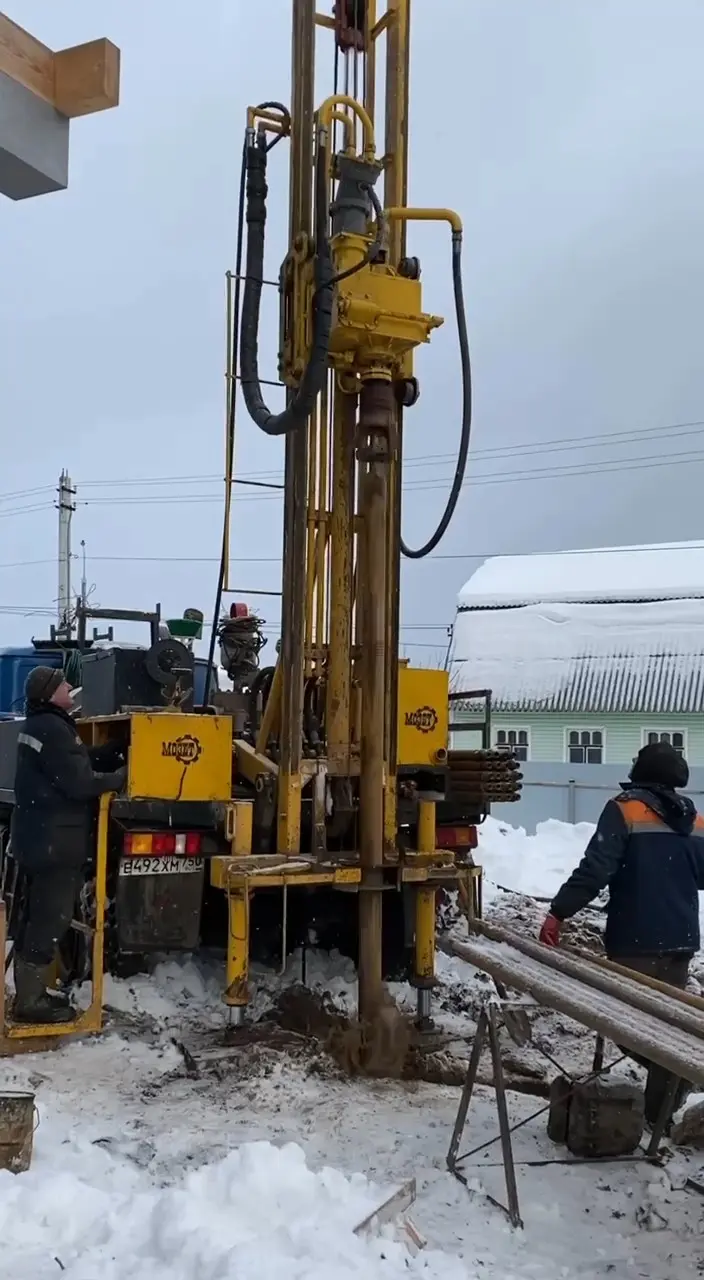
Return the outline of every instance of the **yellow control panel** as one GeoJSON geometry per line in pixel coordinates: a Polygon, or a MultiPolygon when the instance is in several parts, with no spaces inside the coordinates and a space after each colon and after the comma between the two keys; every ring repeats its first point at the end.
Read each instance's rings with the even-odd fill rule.
{"type": "Polygon", "coordinates": [[[398,766],[436,766],[444,762],[448,746],[449,722],[449,677],[446,671],[411,667],[402,665],[399,669],[398,708],[398,766]]]}
{"type": "Polygon", "coordinates": [[[231,795],[232,765],[232,717],[177,713],[137,713],[130,714],[130,745],[127,795],[131,798],[157,798],[168,800],[229,802],[231,795]]]}

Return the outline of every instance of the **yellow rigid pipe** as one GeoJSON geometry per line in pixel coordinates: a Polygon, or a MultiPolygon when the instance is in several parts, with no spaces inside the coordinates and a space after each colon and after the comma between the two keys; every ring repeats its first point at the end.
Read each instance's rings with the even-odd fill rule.
{"type": "Polygon", "coordinates": [[[115,793],[107,793],[100,797],[98,819],[96,847],[95,892],[95,912],[93,937],[91,987],[92,995],[88,1016],[94,1020],[95,1029],[99,1030],[102,1023],[104,968],[104,941],[107,894],[107,878],[110,806],[116,797],[115,793]]]}
{"type": "Polygon", "coordinates": [[[228,892],[228,933],[226,971],[226,988],[223,994],[223,1002],[231,1008],[243,1012],[249,1000],[248,983],[249,951],[249,895],[246,888],[228,892]]]}
{"type": "Polygon", "coordinates": [[[268,132],[288,136],[289,130],[286,118],[280,112],[264,108],[251,107],[247,108],[247,126],[251,129],[255,128],[257,121],[264,123],[268,132]]]}
{"type": "Polygon", "coordinates": [[[434,887],[423,886],[416,889],[415,902],[415,977],[424,984],[432,985],[435,975],[435,903],[436,891],[434,887]]]}
{"type": "Polygon", "coordinates": [[[384,211],[385,217],[390,221],[447,222],[455,233],[462,234],[463,226],[460,216],[452,210],[444,208],[391,207],[384,211]]]}
{"type": "Polygon", "coordinates": [[[233,856],[246,856],[252,854],[253,818],[254,806],[252,801],[235,801],[234,806],[234,831],[231,843],[231,852],[233,856]]]}
{"type": "Polygon", "coordinates": [[[325,642],[325,630],[327,595],[326,557],[328,533],[328,487],[330,424],[330,411],[329,380],[326,380],[320,400],[317,496],[316,502],[318,519],[315,555],[315,581],[316,585],[315,608],[315,643],[319,653],[325,642]]]}
{"type": "Polygon", "coordinates": [[[417,836],[418,852],[425,853],[434,853],[436,842],[436,806],[434,801],[421,799],[418,805],[418,821],[417,836]]]}
{"type": "Polygon", "coordinates": [[[368,0],[365,9],[366,76],[365,95],[364,107],[373,121],[375,117],[376,63],[376,51],[373,33],[376,23],[376,17],[377,5],[376,0],[368,0]]]}
{"type": "Polygon", "coordinates": [[[346,150],[354,152],[356,141],[356,134],[355,121],[353,117],[340,110],[335,110],[331,112],[330,119],[339,123],[343,126],[345,133],[344,145],[346,150]]]}
{"type": "Polygon", "coordinates": [[[317,114],[320,125],[329,129],[332,122],[336,108],[343,107],[347,108],[359,121],[363,130],[365,155],[373,157],[376,151],[374,126],[370,116],[362,104],[348,94],[333,94],[324,100],[319,109],[317,114]]]}
{"type": "Polygon", "coordinates": [[[349,758],[350,732],[351,652],[353,582],[354,438],[358,397],[344,393],[336,384],[333,401],[332,486],[330,534],[330,610],[326,705],[326,722],[328,757],[338,761],[349,758]]]}
{"type": "MultiPolygon", "coordinates": [[[[307,519],[306,573],[305,604],[305,675],[307,679],[312,673],[314,664],[311,655],[314,633],[315,556],[316,527],[318,515],[316,496],[316,464],[318,448],[320,410],[320,400],[318,399],[310,419],[309,451],[308,456],[307,519]]],[[[320,645],[320,638],[316,636],[316,643],[320,645]]]]}
{"type": "Polygon", "coordinates": [[[226,275],[226,368],[225,467],[225,497],[223,547],[223,590],[227,591],[229,587],[230,565],[230,540],[232,487],[234,460],[234,441],[230,433],[232,397],[237,392],[234,381],[232,332],[233,326],[232,273],[228,271],[226,275]]]}
{"type": "Polygon", "coordinates": [[[256,740],[255,746],[258,753],[265,754],[270,739],[273,735],[275,727],[280,715],[280,710],[282,683],[282,670],[280,659],[276,664],[273,677],[256,740]]]}

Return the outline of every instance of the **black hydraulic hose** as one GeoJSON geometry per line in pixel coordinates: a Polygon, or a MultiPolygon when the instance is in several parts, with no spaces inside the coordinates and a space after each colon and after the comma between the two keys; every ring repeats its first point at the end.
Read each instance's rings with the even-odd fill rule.
{"type": "Polygon", "coordinates": [[[424,545],[417,549],[410,549],[401,538],[401,552],[407,558],[417,560],[425,557],[436,548],[447,530],[455,511],[464,480],[470,441],[472,414],[472,388],[470,354],[462,278],[462,231],[452,231],[452,267],[453,289],[460,350],[462,385],[462,419],[460,443],[454,477],[444,512],[434,533],[424,545]]]}
{"type": "Polygon", "coordinates": [[[240,337],[240,380],[246,406],[251,417],[258,427],[269,436],[281,436],[303,427],[310,415],[327,378],[329,345],[333,318],[333,290],[334,268],[327,229],[328,220],[327,197],[327,150],[321,146],[316,157],[315,186],[315,218],[316,234],[314,270],[315,286],[312,345],[310,356],[299,386],[284,410],[276,415],[269,410],[263,398],[258,366],[258,334],[263,281],[267,186],[266,179],[267,153],[262,141],[248,134],[246,145],[246,216],[248,227],[245,276],[240,337]]]}

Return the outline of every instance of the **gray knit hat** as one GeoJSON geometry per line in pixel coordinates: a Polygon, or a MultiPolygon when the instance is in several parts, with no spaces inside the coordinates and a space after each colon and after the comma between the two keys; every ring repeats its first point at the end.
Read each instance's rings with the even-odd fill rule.
{"type": "Polygon", "coordinates": [[[45,666],[37,666],[31,670],[25,683],[25,697],[28,702],[48,702],[65,679],[64,673],[61,668],[53,668],[45,666]]]}

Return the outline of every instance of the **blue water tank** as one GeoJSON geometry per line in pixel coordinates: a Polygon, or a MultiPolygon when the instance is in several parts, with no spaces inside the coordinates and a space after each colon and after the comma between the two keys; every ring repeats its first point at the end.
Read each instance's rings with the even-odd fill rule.
{"type": "Polygon", "coordinates": [[[57,650],[37,650],[33,646],[0,649],[0,715],[23,714],[24,706],[24,687],[27,677],[32,669],[38,666],[62,667],[62,653],[57,650]]]}

